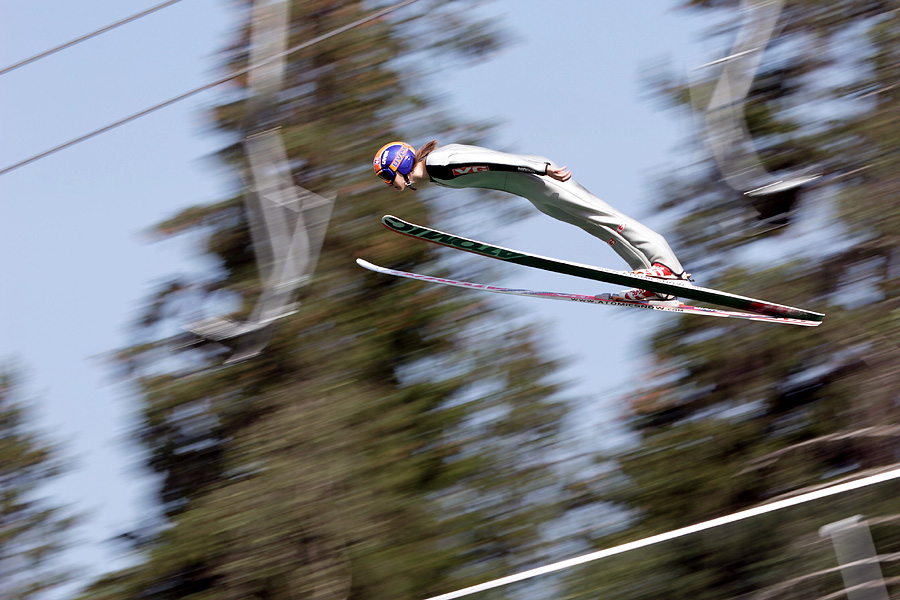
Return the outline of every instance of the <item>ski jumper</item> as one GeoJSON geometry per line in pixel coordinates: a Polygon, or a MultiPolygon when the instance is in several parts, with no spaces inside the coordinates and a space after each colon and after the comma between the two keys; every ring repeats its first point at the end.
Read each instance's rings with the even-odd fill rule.
{"type": "Polygon", "coordinates": [[[634,269],[648,268],[655,262],[665,265],[675,274],[683,273],[684,269],[663,237],[637,221],[626,216],[595,196],[571,178],[565,182],[557,181],[546,175],[548,166],[558,167],[545,157],[510,154],[475,146],[451,144],[436,148],[426,157],[425,166],[430,179],[438,185],[453,188],[478,188],[505,191],[529,200],[540,211],[556,219],[579,227],[605,242],[634,269]]]}

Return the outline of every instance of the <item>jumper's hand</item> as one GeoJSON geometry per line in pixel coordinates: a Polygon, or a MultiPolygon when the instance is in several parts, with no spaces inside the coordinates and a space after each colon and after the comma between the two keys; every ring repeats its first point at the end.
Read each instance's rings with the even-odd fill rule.
{"type": "Polygon", "coordinates": [[[572,175],[566,166],[556,168],[550,167],[548,164],[546,172],[549,177],[558,181],[564,182],[570,179],[572,175]]]}

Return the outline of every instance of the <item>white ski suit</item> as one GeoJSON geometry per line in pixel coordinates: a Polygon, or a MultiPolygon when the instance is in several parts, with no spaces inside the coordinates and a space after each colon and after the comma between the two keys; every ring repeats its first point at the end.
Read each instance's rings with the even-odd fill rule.
{"type": "Polygon", "coordinates": [[[579,227],[605,242],[634,269],[648,268],[656,261],[666,266],[678,276],[684,269],[663,237],[637,221],[626,216],[595,196],[572,179],[562,183],[546,175],[548,166],[558,167],[555,163],[543,157],[504,153],[476,146],[451,144],[435,148],[426,158],[425,167],[431,181],[439,185],[452,188],[479,188],[505,191],[529,200],[537,209],[554,218],[579,227]]]}

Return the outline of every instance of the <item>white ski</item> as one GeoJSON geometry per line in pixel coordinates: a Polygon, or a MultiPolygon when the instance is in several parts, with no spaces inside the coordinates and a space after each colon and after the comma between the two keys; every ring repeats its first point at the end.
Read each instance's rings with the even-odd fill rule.
{"type": "Polygon", "coordinates": [[[357,264],[374,272],[432,283],[501,294],[506,294],[539,298],[562,300],[590,304],[650,310],[717,317],[741,319],[774,323],[779,323],[812,327],[820,325],[821,321],[770,316],[689,305],[676,301],[666,302],[652,301],[646,302],[626,301],[615,298],[609,294],[602,294],[595,296],[565,293],[538,291],[516,288],[509,288],[468,282],[430,276],[382,267],[357,257],[357,264]]]}

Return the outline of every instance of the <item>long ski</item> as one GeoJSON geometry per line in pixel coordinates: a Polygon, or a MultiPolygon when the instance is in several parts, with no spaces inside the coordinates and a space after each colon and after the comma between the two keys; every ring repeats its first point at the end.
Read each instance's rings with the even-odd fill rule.
{"type": "Polygon", "coordinates": [[[382,217],[382,223],[392,231],[429,242],[524,266],[630,287],[637,287],[659,293],[672,295],[767,316],[821,322],[825,315],[816,312],[692,285],[688,281],[655,279],[634,273],[609,269],[546,257],[492,245],[407,222],[391,215],[382,217]]]}
{"type": "Polygon", "coordinates": [[[593,296],[565,293],[538,291],[516,288],[510,288],[474,283],[430,276],[382,267],[357,257],[356,262],[361,266],[374,272],[432,283],[494,293],[559,300],[598,305],[670,312],[714,317],[733,318],[764,322],[779,323],[812,327],[820,325],[820,321],[769,316],[751,313],[737,312],[690,305],[678,302],[636,302],[619,300],[608,294],[593,296]]]}

